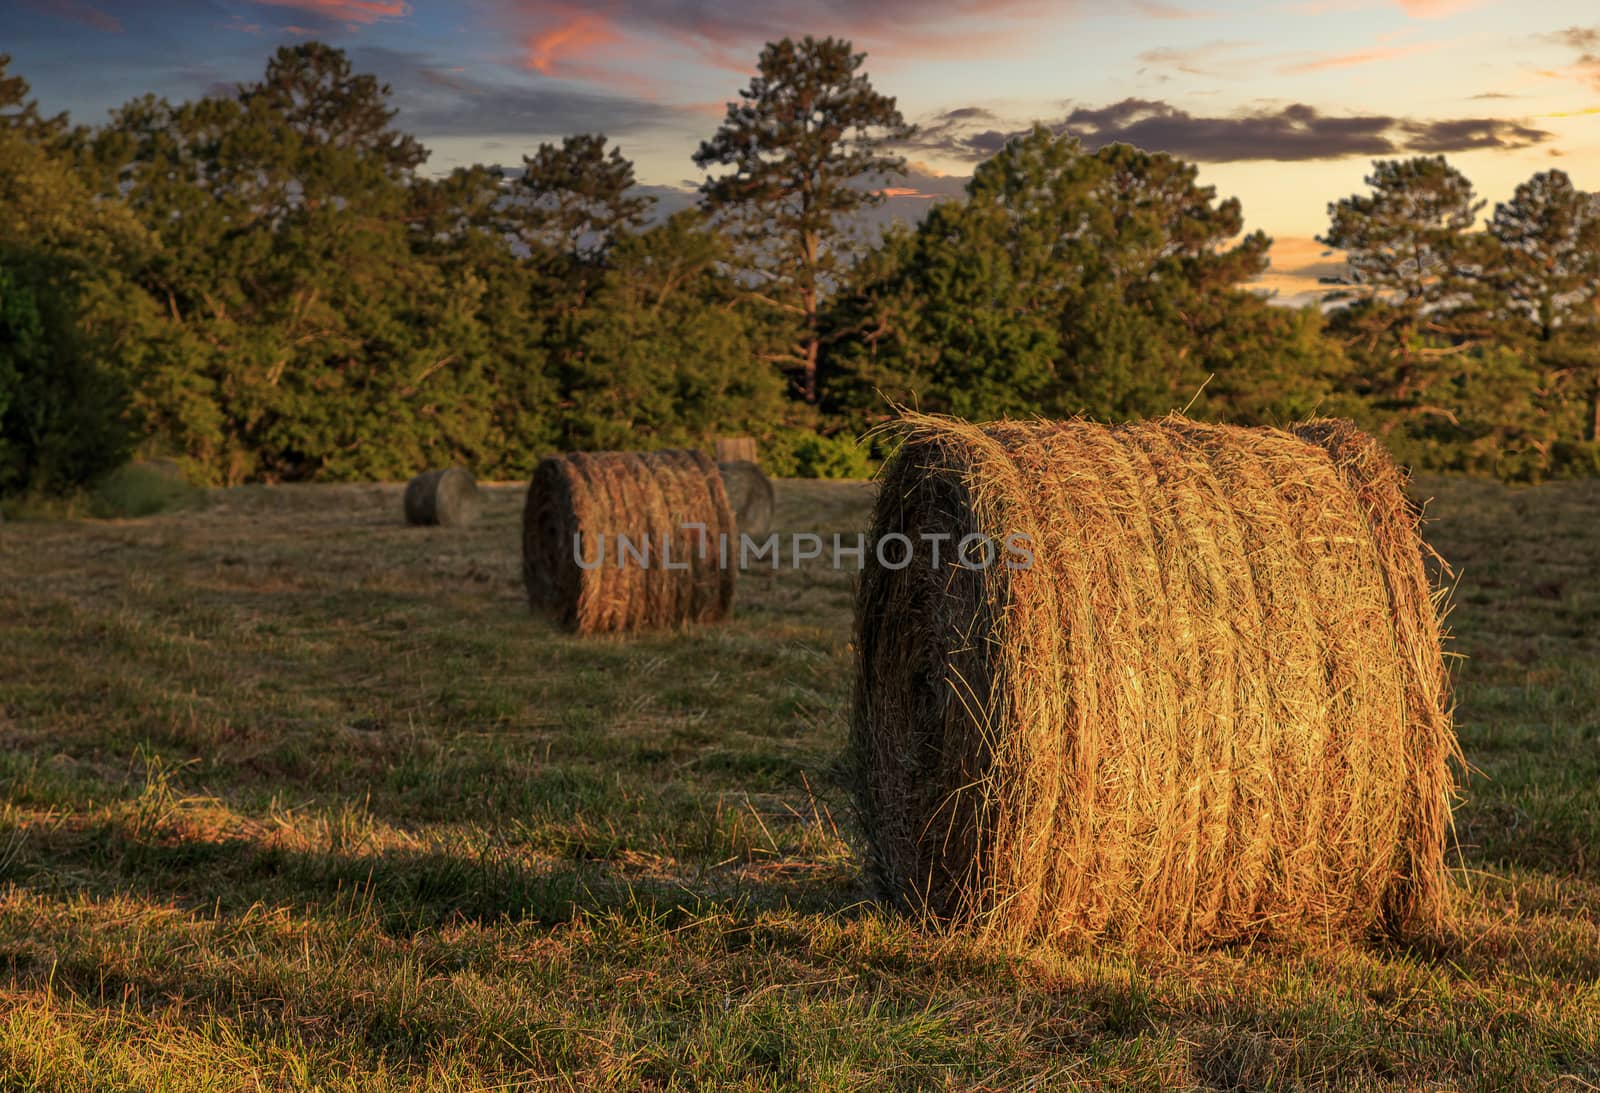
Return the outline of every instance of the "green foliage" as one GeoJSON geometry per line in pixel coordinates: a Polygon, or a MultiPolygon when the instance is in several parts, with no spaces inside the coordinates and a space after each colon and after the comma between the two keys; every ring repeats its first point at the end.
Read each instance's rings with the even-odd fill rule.
{"type": "Polygon", "coordinates": [[[411,171],[423,152],[410,138],[392,130],[384,90],[368,77],[351,76],[343,55],[316,45],[280,49],[262,81],[231,97],[172,106],[148,99],[129,104],[95,143],[96,158],[126,182],[130,202],[166,244],[144,281],[152,296],[165,304],[166,320],[157,338],[165,349],[143,377],[134,404],[152,434],[205,469],[212,480],[406,477],[422,464],[455,461],[493,470],[496,435],[523,431],[518,421],[504,421],[495,399],[494,331],[482,319],[502,295],[493,273],[420,255],[408,222],[411,171]]]}
{"type": "MultiPolygon", "coordinates": [[[[123,460],[130,441],[123,419],[127,367],[141,349],[143,301],[128,285],[122,271],[141,262],[148,240],[123,207],[96,202],[59,148],[49,138],[49,127],[19,123],[0,126],[0,494],[73,490],[123,460]]],[[[0,96],[16,100],[27,92],[24,83],[0,81],[0,96]]]]}
{"type": "Polygon", "coordinates": [[[139,518],[166,512],[190,510],[203,506],[206,495],[204,490],[187,482],[174,466],[141,462],[127,464],[111,472],[94,485],[88,496],[88,509],[91,515],[101,518],[139,518]]]}
{"type": "MultiPolygon", "coordinates": [[[[1467,179],[1440,157],[1376,162],[1366,192],[1332,203],[1324,242],[1347,252],[1346,289],[1328,310],[1278,308],[1249,291],[1270,246],[1182,160],[1117,144],[1092,153],[1041,126],[978,166],[964,199],[935,205],[920,226],[865,239],[858,215],[904,165],[889,147],[910,132],[893,100],[875,90],[847,41],[806,38],[767,45],[753,78],[693,160],[708,171],[700,208],[653,224],[631,162],[597,133],[538,146],[514,179],[479,165],[434,178],[418,173],[427,151],[397,125],[389,89],[319,42],[278,49],[258,82],[188,102],[139,97],[94,131],[42,113],[0,56],[0,492],[76,496],[125,460],[129,445],[176,454],[198,483],[407,478],[420,467],[463,463],[485,477],[521,478],[551,449],[701,446],[729,432],[763,437],[770,470],[793,476],[861,476],[878,453],[853,442],[905,405],[972,418],[1083,413],[1109,420],[1179,410],[1228,421],[1282,424],[1317,413],[1355,417],[1416,466],[1529,479],[1592,472],[1600,429],[1600,203],[1559,170],[1538,173],[1496,208],[1485,233],[1471,230],[1482,207],[1467,179]]],[[[116,485],[102,509],[141,509],[143,487],[116,485]]]]}
{"type": "Polygon", "coordinates": [[[824,479],[858,479],[870,477],[877,470],[870,448],[843,434],[827,436],[806,429],[786,429],[773,432],[763,439],[762,448],[763,469],[771,476],[824,479]]]}
{"type": "Polygon", "coordinates": [[[717,434],[756,432],[783,412],[780,380],[772,371],[752,366],[755,356],[751,322],[736,306],[737,289],[725,269],[727,242],[708,228],[701,213],[685,210],[646,232],[623,239],[615,248],[601,283],[575,320],[578,367],[564,369],[562,444],[569,448],[650,448],[677,445],[701,446],[717,434]]]}
{"type": "MultiPolygon", "coordinates": [[[[1031,414],[1115,417],[1166,412],[1186,406],[1213,372],[1227,372],[1232,389],[1244,390],[1254,370],[1277,360],[1282,344],[1298,345],[1325,371],[1330,369],[1306,327],[1272,318],[1263,303],[1236,288],[1264,267],[1268,240],[1258,233],[1237,240],[1243,221],[1237,201],[1216,202],[1213,190],[1197,185],[1194,166],[1118,145],[1087,154],[1075,140],[1038,127],[978,167],[965,200],[938,205],[911,237],[895,237],[841,304],[838,322],[859,332],[829,356],[839,389],[859,399],[871,388],[896,401],[970,418],[1031,414]]],[[[838,410],[871,417],[859,402],[838,410]]],[[[1292,394],[1279,391],[1277,401],[1289,405],[1292,394]]]]}
{"type": "Polygon", "coordinates": [[[1331,227],[1323,242],[1346,249],[1353,300],[1331,315],[1330,332],[1347,346],[1351,369],[1342,387],[1359,402],[1352,414],[1379,431],[1401,458],[1423,468],[1493,474],[1508,480],[1535,480],[1585,466],[1582,444],[1600,430],[1600,340],[1596,336],[1596,278],[1600,271],[1600,206],[1559,171],[1538,173],[1495,209],[1486,233],[1468,233],[1481,206],[1466,178],[1439,157],[1406,161],[1379,161],[1368,180],[1373,192],[1330,204],[1331,227]]]}
{"type": "Polygon", "coordinates": [[[122,459],[131,442],[121,418],[123,389],[118,379],[96,364],[98,343],[81,329],[82,305],[70,289],[18,264],[16,256],[0,253],[0,494],[64,491],[80,486],[122,459]]]}

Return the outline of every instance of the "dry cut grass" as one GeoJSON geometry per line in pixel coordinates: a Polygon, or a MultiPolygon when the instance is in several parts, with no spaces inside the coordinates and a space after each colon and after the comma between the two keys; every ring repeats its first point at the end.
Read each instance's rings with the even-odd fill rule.
{"type": "MultiPolygon", "coordinates": [[[[1011,946],[926,932],[865,901],[838,764],[846,739],[852,578],[820,566],[747,575],[728,624],[631,638],[576,638],[528,615],[519,569],[520,488],[487,488],[482,519],[461,532],[404,527],[398,487],[239,489],[199,511],[120,522],[5,523],[0,537],[0,1089],[60,1091],[173,1090],[1355,1088],[1586,1089],[1600,1083],[1600,549],[1600,486],[1587,482],[1516,491],[1480,482],[1432,481],[1435,544],[1458,568],[1459,725],[1473,775],[1460,813],[1462,932],[1437,947],[1307,942],[1291,947],[1235,946],[1179,957],[1011,946]]],[[[778,527],[853,534],[865,526],[871,495],[862,485],[779,483],[778,527]]]]}

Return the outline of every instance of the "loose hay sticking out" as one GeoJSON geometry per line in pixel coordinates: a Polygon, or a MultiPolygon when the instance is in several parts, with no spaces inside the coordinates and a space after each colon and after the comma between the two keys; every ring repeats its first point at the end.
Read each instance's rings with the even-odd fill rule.
{"type": "Polygon", "coordinates": [[[481,497],[472,474],[460,466],[446,469],[426,471],[413,478],[407,485],[403,502],[406,521],[412,525],[465,526],[475,521],[481,506],[481,497]]]}
{"type": "Polygon", "coordinates": [[[579,453],[547,458],[536,467],[529,486],[523,519],[524,578],[532,609],[550,614],[561,626],[583,633],[622,631],[720,620],[731,612],[736,568],[721,564],[721,542],[729,542],[730,561],[736,560],[738,545],[727,495],[715,465],[702,452],[664,451],[652,453],[579,453]],[[582,566],[575,554],[574,535],[581,536],[582,566]],[[638,552],[648,549],[648,564],[641,564],[638,552]],[[703,534],[684,524],[704,524],[703,534]],[[635,553],[625,552],[624,538],[635,553]]]}
{"type": "Polygon", "coordinates": [[[775,504],[773,487],[768,479],[754,463],[741,460],[719,463],[718,467],[733,510],[738,531],[754,538],[764,538],[770,532],[775,504]]]}
{"type": "Polygon", "coordinates": [[[1456,755],[1436,606],[1423,571],[1416,515],[1403,499],[1401,474],[1378,445],[1343,422],[1314,422],[1291,433],[1206,425],[1177,418],[1112,428],[1080,421],[975,425],[912,414],[905,445],[883,471],[872,541],[897,532],[919,542],[914,562],[896,571],[869,557],[856,605],[857,682],[852,727],[860,803],[878,882],[899,905],[1015,940],[1109,936],[1141,944],[1188,946],[1265,934],[1423,934],[1438,928],[1447,912],[1443,854],[1456,755]],[[1033,564],[1003,550],[989,567],[933,566],[923,534],[1026,536],[1033,564]]]}

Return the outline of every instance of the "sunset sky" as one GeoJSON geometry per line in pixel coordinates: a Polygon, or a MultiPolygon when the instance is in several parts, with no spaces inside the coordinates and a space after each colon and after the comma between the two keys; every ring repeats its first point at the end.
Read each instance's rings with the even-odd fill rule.
{"type": "Polygon", "coordinates": [[[779,2],[704,0],[577,4],[528,0],[164,0],[0,0],[0,45],[46,107],[97,123],[109,108],[145,91],[185,99],[256,76],[275,45],[315,37],[338,45],[393,86],[401,124],[433,149],[430,171],[470,162],[515,164],[540,141],[579,131],[604,131],[635,160],[642,182],[691,187],[699,181],[689,156],[748,77],[762,42],[787,34],[844,35],[869,54],[867,70],[923,131],[906,153],[915,165],[899,210],[957,191],[963,176],[1009,134],[1037,119],[1071,130],[1092,146],[1119,139],[1199,161],[1204,181],[1242,200],[1248,222],[1276,237],[1274,286],[1293,294],[1324,260],[1310,237],[1325,227],[1327,201],[1358,190],[1372,157],[1443,151],[1492,204],[1533,172],[1559,165],[1584,189],[1600,189],[1600,16],[1591,0],[1459,2],[1455,0],[1145,0],[1063,3],[993,0],[910,0],[779,2]]]}

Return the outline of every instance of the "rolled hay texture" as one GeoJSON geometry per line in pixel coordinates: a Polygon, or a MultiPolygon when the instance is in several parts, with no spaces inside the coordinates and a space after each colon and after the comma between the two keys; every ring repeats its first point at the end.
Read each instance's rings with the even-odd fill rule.
{"type": "Polygon", "coordinates": [[[754,537],[766,537],[771,529],[775,504],[775,495],[771,482],[754,463],[740,460],[717,464],[740,533],[754,537]]]}
{"type": "Polygon", "coordinates": [[[1315,421],[1292,432],[1207,425],[1178,418],[1112,427],[1080,421],[972,424],[908,415],[905,443],[883,471],[871,541],[901,533],[918,545],[911,564],[890,569],[870,547],[856,606],[857,680],[850,732],[871,869],[884,894],[906,909],[1014,941],[1113,938],[1139,945],[1184,948],[1264,935],[1427,935],[1442,927],[1449,907],[1443,856],[1457,759],[1435,596],[1424,572],[1417,514],[1402,494],[1403,476],[1380,446],[1345,422],[1315,421]],[[951,546],[971,534],[1024,543],[1032,558],[1002,548],[988,567],[975,546],[968,566],[951,563],[951,546]],[[937,568],[924,535],[950,535],[937,568]]]}
{"type": "Polygon", "coordinates": [[[475,520],[481,507],[481,497],[473,475],[460,466],[446,469],[429,470],[413,478],[406,487],[403,503],[406,520],[410,525],[466,526],[475,520]]]}
{"type": "Polygon", "coordinates": [[[759,465],[758,451],[755,439],[751,437],[725,437],[716,439],[714,443],[715,456],[717,463],[744,462],[759,465]]]}
{"type": "Polygon", "coordinates": [[[730,614],[735,587],[738,540],[728,496],[715,464],[701,452],[673,450],[648,453],[596,452],[547,457],[533,471],[523,515],[523,573],[531,607],[577,633],[616,632],[718,621],[730,614]],[[728,543],[728,564],[723,564],[723,542],[728,543]],[[686,525],[703,525],[703,532],[686,525]]]}

